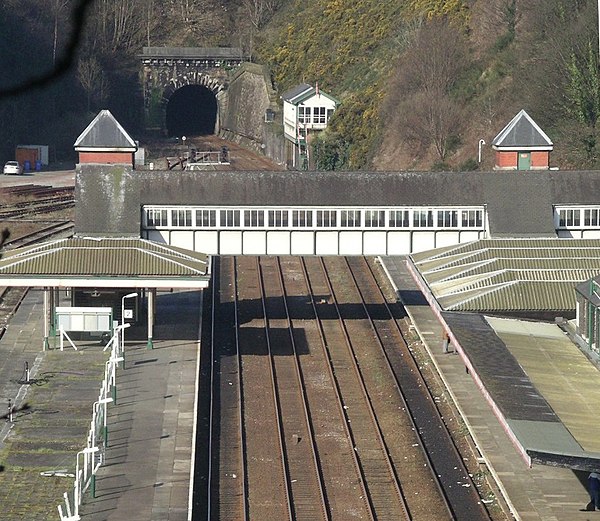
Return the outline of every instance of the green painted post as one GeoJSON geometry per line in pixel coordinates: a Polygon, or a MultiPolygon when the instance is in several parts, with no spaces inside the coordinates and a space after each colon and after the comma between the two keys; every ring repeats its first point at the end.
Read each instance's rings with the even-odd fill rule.
{"type": "Polygon", "coordinates": [[[111,386],[111,394],[113,401],[113,402],[116,406],[117,402],[117,388],[116,384],[112,385],[111,386]]]}
{"type": "Polygon", "coordinates": [[[153,348],[153,341],[151,337],[149,337],[147,343],[147,348],[148,350],[152,350],[153,348]]]}
{"type": "Polygon", "coordinates": [[[91,482],[90,486],[91,488],[91,494],[92,498],[96,498],[96,475],[94,474],[92,474],[91,478],[91,482]]]}

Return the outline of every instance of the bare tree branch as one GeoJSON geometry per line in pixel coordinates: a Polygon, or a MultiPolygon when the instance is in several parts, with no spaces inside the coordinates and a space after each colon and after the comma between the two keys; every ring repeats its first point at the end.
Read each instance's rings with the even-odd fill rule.
{"type": "Polygon", "coordinates": [[[93,4],[94,0],[80,0],[79,4],[75,7],[72,14],[73,24],[73,28],[63,55],[49,72],[22,82],[11,87],[0,89],[0,98],[14,96],[22,94],[26,91],[42,87],[47,85],[67,72],[73,64],[75,59],[77,49],[80,43],[85,23],[84,24],[88,8],[93,4]]]}

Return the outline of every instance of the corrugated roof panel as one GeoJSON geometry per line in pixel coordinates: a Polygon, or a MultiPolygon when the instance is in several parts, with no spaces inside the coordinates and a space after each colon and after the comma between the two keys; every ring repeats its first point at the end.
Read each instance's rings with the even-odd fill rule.
{"type": "Polygon", "coordinates": [[[95,276],[134,277],[138,276],[151,277],[189,277],[206,276],[208,267],[208,258],[205,254],[172,247],[140,239],[100,239],[72,238],[7,252],[0,260],[0,275],[20,275],[95,276]]]}
{"type": "Polygon", "coordinates": [[[596,239],[490,239],[472,242],[455,249],[431,250],[428,257],[424,251],[418,255],[418,262],[411,261],[429,286],[432,293],[444,309],[451,310],[487,312],[534,311],[573,311],[575,307],[575,288],[583,282],[600,274],[600,240],[596,239]]]}

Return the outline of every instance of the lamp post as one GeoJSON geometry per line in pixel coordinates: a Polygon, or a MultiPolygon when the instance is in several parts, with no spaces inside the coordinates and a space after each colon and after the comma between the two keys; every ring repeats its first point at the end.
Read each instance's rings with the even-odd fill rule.
{"type": "Polygon", "coordinates": [[[121,335],[121,349],[123,354],[124,352],[124,339],[125,319],[125,309],[124,305],[125,303],[125,299],[136,297],[138,296],[138,292],[132,292],[122,297],[121,308],[121,324],[122,328],[121,335]]]}
{"type": "Polygon", "coordinates": [[[485,145],[485,141],[484,139],[480,139],[479,141],[478,150],[478,163],[481,163],[482,159],[482,146],[485,145]]]}

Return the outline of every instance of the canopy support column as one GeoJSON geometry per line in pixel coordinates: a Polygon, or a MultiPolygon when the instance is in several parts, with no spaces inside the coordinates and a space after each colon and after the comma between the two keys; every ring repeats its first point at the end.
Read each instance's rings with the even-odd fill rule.
{"type": "Polygon", "coordinates": [[[148,332],[147,349],[153,349],[153,330],[154,322],[155,310],[156,288],[150,288],[148,292],[148,302],[147,309],[148,317],[147,315],[148,332]]]}
{"type": "Polygon", "coordinates": [[[50,305],[50,288],[44,287],[43,301],[44,303],[44,330],[43,347],[43,351],[49,350],[49,323],[51,315],[49,311],[50,305]]]}

